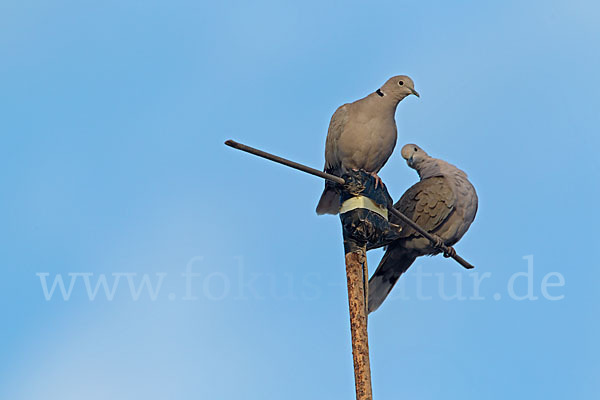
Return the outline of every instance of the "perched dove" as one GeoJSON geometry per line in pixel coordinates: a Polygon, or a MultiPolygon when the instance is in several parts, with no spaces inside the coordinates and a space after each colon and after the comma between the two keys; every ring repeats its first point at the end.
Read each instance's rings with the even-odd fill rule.
{"type": "MultiPolygon", "coordinates": [[[[390,78],[381,88],[362,99],[340,106],[333,115],[329,127],[326,142],[324,171],[340,176],[350,169],[357,170],[363,170],[371,174],[379,181],[377,174],[387,161],[393,152],[397,138],[397,130],[394,116],[398,103],[407,96],[413,94],[419,98],[419,94],[415,91],[412,79],[407,76],[400,75],[390,78]]],[[[327,182],[323,193],[316,209],[317,214],[337,214],[340,208],[339,195],[332,183],[327,182]]]]}
{"type": "MultiPolygon", "coordinates": [[[[401,149],[401,154],[409,166],[417,171],[420,177],[420,181],[408,189],[394,207],[429,232],[440,237],[446,246],[452,246],[462,238],[475,218],[478,202],[476,191],[464,172],[453,165],[439,159],[432,158],[417,145],[407,144],[401,149]]],[[[401,275],[407,270],[417,257],[438,254],[439,250],[431,246],[430,242],[404,223],[392,215],[389,221],[402,226],[401,238],[389,245],[377,269],[369,281],[368,294],[368,304],[369,312],[375,311],[383,302],[401,275]]]]}

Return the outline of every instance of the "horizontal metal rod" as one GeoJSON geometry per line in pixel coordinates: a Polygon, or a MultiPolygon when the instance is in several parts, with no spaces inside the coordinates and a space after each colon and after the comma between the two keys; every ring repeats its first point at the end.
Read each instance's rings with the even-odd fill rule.
{"type": "MultiPolygon", "coordinates": [[[[388,211],[395,216],[401,219],[405,223],[410,226],[414,229],[420,234],[424,237],[428,239],[435,247],[441,250],[444,254],[448,254],[451,251],[449,247],[444,244],[438,246],[438,242],[434,236],[430,234],[409,218],[393,207],[388,205],[388,211]]],[[[472,269],[475,267],[457,254],[450,254],[450,257],[457,261],[460,265],[467,269],[472,269]]]]}
{"type": "MultiPolygon", "coordinates": [[[[345,180],[342,178],[301,164],[243,144],[228,139],[225,144],[236,149],[250,153],[290,167],[331,181],[341,185],[345,184],[345,180]]],[[[471,269],[475,267],[457,254],[452,252],[450,247],[443,244],[440,247],[438,238],[430,234],[409,218],[400,212],[392,206],[388,206],[388,211],[400,219],[430,241],[434,246],[446,254],[450,254],[450,256],[462,266],[467,269],[471,269]]]]}
{"type": "Polygon", "coordinates": [[[225,145],[253,154],[290,167],[334,182],[342,185],[346,182],[342,178],[304,165],[263,151],[231,140],[226,140],[225,145]]]}

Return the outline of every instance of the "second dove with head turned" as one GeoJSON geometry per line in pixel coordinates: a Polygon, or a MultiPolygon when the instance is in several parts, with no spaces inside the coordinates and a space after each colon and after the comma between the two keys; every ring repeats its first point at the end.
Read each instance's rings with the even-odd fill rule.
{"type": "MultiPolygon", "coordinates": [[[[329,126],[325,151],[325,171],[338,176],[345,174],[349,170],[363,170],[371,174],[379,181],[377,174],[385,164],[393,152],[397,138],[397,129],[395,119],[395,113],[398,103],[410,94],[419,97],[411,77],[400,75],[391,78],[379,89],[365,97],[352,103],[345,104],[338,108],[333,115],[329,126]]],[[[327,181],[316,210],[317,214],[337,214],[340,207],[340,198],[339,194],[333,185],[327,181]]]]}
{"type": "MultiPolygon", "coordinates": [[[[417,171],[420,180],[406,191],[393,207],[411,219],[426,231],[439,237],[446,246],[452,246],[460,240],[469,228],[475,217],[478,206],[478,198],[474,187],[469,181],[465,172],[444,160],[433,158],[415,144],[408,144],[402,148],[401,153],[409,166],[417,171]]],[[[412,228],[392,215],[389,222],[400,224],[402,228],[399,238],[387,246],[387,250],[368,284],[368,312],[375,311],[383,302],[399,278],[412,264],[418,257],[438,254],[440,250],[432,246],[429,240],[420,235],[412,228]]]]}

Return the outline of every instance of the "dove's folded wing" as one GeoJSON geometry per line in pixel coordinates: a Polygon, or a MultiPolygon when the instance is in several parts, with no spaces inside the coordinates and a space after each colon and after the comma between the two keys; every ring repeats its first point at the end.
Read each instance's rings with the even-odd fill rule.
{"type": "MultiPolygon", "coordinates": [[[[456,197],[447,179],[442,176],[438,176],[425,179],[417,183],[407,190],[401,198],[394,206],[397,209],[427,231],[433,233],[444,224],[454,211],[456,201],[456,197]]],[[[391,222],[398,224],[402,226],[402,234],[406,239],[410,236],[420,236],[416,231],[392,215],[391,222]]]]}
{"type": "Polygon", "coordinates": [[[333,115],[329,127],[326,141],[325,156],[325,171],[330,173],[337,174],[343,173],[340,169],[342,168],[338,152],[338,143],[346,124],[348,120],[348,110],[350,106],[348,103],[339,107],[333,115]]]}

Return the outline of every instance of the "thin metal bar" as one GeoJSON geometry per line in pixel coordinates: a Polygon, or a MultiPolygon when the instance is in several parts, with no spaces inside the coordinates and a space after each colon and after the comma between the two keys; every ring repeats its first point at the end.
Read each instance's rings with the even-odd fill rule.
{"type": "MultiPolygon", "coordinates": [[[[388,206],[388,211],[397,217],[417,231],[420,234],[429,240],[429,241],[446,254],[450,252],[450,247],[443,244],[440,247],[436,238],[423,229],[417,224],[393,207],[388,206]]],[[[467,269],[473,269],[474,266],[455,253],[450,255],[450,257],[457,261],[460,265],[467,269]]]]}
{"type": "Polygon", "coordinates": [[[225,145],[253,154],[290,167],[334,182],[342,185],[345,183],[344,179],[339,177],[304,165],[263,151],[231,140],[226,140],[225,145]]]}
{"type": "MultiPolygon", "coordinates": [[[[250,153],[290,167],[331,181],[343,185],[345,182],[343,178],[315,169],[293,161],[288,160],[283,158],[243,144],[228,139],[225,144],[236,149],[250,153]]],[[[449,256],[466,269],[472,269],[474,266],[454,252],[452,253],[451,248],[443,244],[440,247],[438,239],[430,234],[409,218],[391,206],[388,207],[389,212],[399,218],[405,223],[410,226],[427,239],[437,248],[438,248],[446,254],[453,253],[449,256]]]]}

